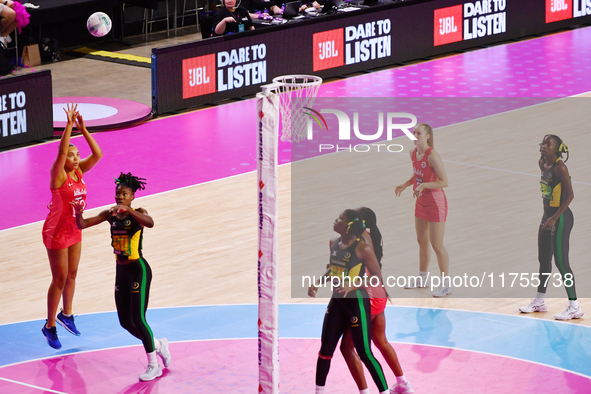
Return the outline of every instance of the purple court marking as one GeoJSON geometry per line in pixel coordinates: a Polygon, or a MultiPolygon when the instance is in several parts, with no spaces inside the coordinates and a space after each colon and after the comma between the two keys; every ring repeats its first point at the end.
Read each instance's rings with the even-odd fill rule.
{"type": "MultiPolygon", "coordinates": [[[[89,352],[36,361],[0,368],[0,391],[17,394],[42,392],[36,389],[2,380],[4,378],[64,393],[102,394],[106,392],[122,394],[143,392],[180,394],[197,392],[210,393],[256,393],[258,384],[257,339],[183,342],[171,344],[172,363],[160,379],[150,382],[139,382],[138,377],[146,366],[145,354],[141,346],[89,352]]],[[[503,392],[536,394],[570,392],[591,392],[591,380],[586,377],[549,367],[520,360],[456,349],[395,343],[395,347],[405,373],[417,392],[426,393],[442,392],[459,393],[499,393],[503,392]]],[[[287,393],[312,393],[314,388],[316,359],[320,341],[316,339],[281,339],[279,347],[280,357],[281,391],[287,393]]],[[[333,359],[325,390],[326,394],[357,393],[356,386],[338,349],[333,359]]],[[[395,377],[375,347],[374,353],[382,365],[389,385],[394,383],[395,377]]],[[[365,373],[371,393],[376,393],[377,389],[370,376],[365,373]]]]}
{"type": "Polygon", "coordinates": [[[147,119],[151,114],[151,108],[141,103],[122,99],[98,97],[53,97],[54,118],[53,127],[61,130],[55,135],[61,135],[61,132],[65,128],[67,119],[64,112],[60,108],[65,108],[67,103],[76,103],[80,105],[79,111],[85,120],[86,127],[96,129],[114,128],[123,125],[127,125],[147,119]]]}
{"type": "MultiPolygon", "coordinates": [[[[323,85],[320,91],[320,97],[342,96],[357,97],[463,96],[500,97],[564,97],[591,91],[590,63],[583,60],[591,57],[591,28],[584,28],[537,39],[494,47],[412,66],[378,72],[323,85]]],[[[113,204],[113,179],[122,171],[129,171],[148,179],[147,191],[138,193],[139,197],[245,173],[256,170],[255,149],[256,112],[254,99],[153,121],[114,132],[94,134],[104,153],[104,159],[85,178],[89,189],[88,200],[89,208],[113,204]]],[[[0,168],[11,168],[10,172],[0,170],[0,200],[4,202],[0,214],[0,230],[42,220],[46,217],[50,194],[48,187],[50,166],[55,158],[57,142],[0,153],[0,168]]],[[[279,143],[279,164],[291,162],[291,144],[279,143]]],[[[83,156],[89,152],[85,142],[78,137],[71,141],[79,147],[83,156]]],[[[461,121],[463,117],[459,116],[448,121],[461,121]]]]}

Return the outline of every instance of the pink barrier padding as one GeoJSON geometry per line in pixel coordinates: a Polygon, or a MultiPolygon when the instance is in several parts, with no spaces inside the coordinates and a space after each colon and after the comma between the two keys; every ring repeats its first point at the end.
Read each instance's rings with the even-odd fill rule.
{"type": "MultiPolygon", "coordinates": [[[[136,393],[180,394],[200,392],[207,393],[256,393],[258,388],[257,339],[171,343],[173,361],[162,377],[151,382],[139,382],[138,377],[145,367],[146,358],[141,346],[76,354],[0,368],[0,393],[20,394],[44,392],[37,389],[1,380],[6,378],[27,384],[64,393],[102,394],[109,393],[127,394],[136,393]]],[[[452,393],[457,394],[492,393],[533,394],[556,393],[591,393],[591,379],[546,366],[508,358],[455,349],[394,343],[405,374],[411,381],[417,393],[452,393]]],[[[315,339],[281,339],[279,348],[281,385],[281,393],[313,393],[316,361],[320,341],[315,339]]],[[[325,394],[357,394],[358,390],[338,349],[333,359],[325,390],[325,394]]],[[[395,384],[394,375],[375,348],[374,353],[383,366],[389,385],[395,384]]],[[[366,377],[371,393],[378,393],[368,373],[366,377]]]]}

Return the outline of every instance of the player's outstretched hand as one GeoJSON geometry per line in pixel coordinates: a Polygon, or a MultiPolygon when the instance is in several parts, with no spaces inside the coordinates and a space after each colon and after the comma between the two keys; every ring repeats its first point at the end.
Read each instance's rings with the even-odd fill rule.
{"type": "Polygon", "coordinates": [[[73,124],[75,120],[77,112],[77,104],[73,103],[72,104],[71,108],[69,103],[68,105],[67,103],[67,108],[64,108],[64,110],[67,116],[68,122],[69,124],[73,124]]]}
{"type": "Polygon", "coordinates": [[[75,119],[76,128],[80,131],[86,130],[85,125],[82,115],[79,113],[77,113],[75,119]]]}

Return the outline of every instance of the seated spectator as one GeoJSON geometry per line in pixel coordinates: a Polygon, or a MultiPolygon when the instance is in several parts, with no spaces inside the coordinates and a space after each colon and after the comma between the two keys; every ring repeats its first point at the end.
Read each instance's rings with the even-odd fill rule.
{"type": "Polygon", "coordinates": [[[7,37],[15,28],[18,29],[19,34],[22,33],[22,28],[29,24],[30,16],[25,7],[21,4],[22,0],[17,1],[9,0],[0,0],[0,37],[7,37]]]}
{"type": "Polygon", "coordinates": [[[254,28],[250,15],[246,8],[242,7],[243,6],[236,7],[236,0],[223,0],[223,7],[218,10],[213,20],[214,31],[216,35],[222,35],[241,32],[247,30],[253,30],[254,28]]]}
{"type": "Polygon", "coordinates": [[[16,4],[11,0],[0,0],[0,36],[4,37],[8,35],[17,27],[16,14],[14,9],[16,4]]]}

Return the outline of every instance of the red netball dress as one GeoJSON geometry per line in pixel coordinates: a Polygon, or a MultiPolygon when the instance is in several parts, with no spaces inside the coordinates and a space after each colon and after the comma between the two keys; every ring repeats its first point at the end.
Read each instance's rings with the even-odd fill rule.
{"type": "MultiPolygon", "coordinates": [[[[372,318],[381,313],[385,310],[388,298],[380,278],[380,283],[375,287],[371,286],[372,282],[368,279],[368,284],[365,288],[370,298],[371,316],[372,318]]],[[[366,228],[365,233],[371,234],[366,228]]],[[[381,262],[380,267],[381,269],[381,262]]]]}
{"type": "Polygon", "coordinates": [[[78,179],[77,183],[68,173],[66,181],[62,186],[56,189],[52,189],[52,199],[48,206],[50,211],[44,223],[42,234],[44,245],[49,249],[63,249],[73,245],[81,241],[81,230],[77,228],[75,220],[75,212],[71,203],[78,201],[85,201],[87,191],[85,183],[80,172],[76,171],[78,179]]]}
{"type": "MultiPolygon", "coordinates": [[[[445,222],[448,210],[447,200],[443,188],[433,189],[425,189],[422,190],[421,195],[417,198],[415,208],[415,216],[419,218],[432,222],[445,222]]],[[[433,148],[429,147],[421,160],[417,160],[417,148],[413,151],[412,158],[414,176],[415,174],[413,189],[414,190],[422,183],[434,182],[440,180],[434,170],[428,163],[428,158],[429,154],[433,148]]]]}
{"type": "Polygon", "coordinates": [[[376,287],[369,286],[365,287],[369,297],[370,297],[370,302],[371,314],[372,318],[381,313],[385,310],[387,302],[387,298],[386,293],[384,288],[381,283],[376,287]]]}

